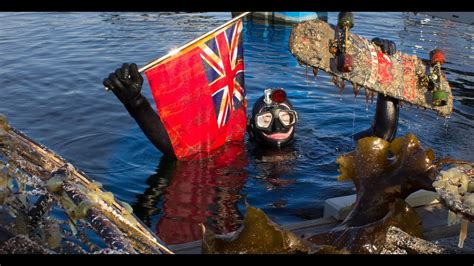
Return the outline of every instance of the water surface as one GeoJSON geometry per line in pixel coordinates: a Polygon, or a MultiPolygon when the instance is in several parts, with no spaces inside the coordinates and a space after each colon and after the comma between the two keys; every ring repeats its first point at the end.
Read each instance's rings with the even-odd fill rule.
{"type": "MultiPolygon", "coordinates": [[[[351,135],[370,126],[376,104],[366,104],[363,93],[354,100],[349,84],[341,97],[327,74],[321,72],[315,79],[311,70],[299,65],[288,51],[288,38],[292,26],[246,22],[244,32],[245,85],[250,106],[261,94],[265,87],[284,87],[300,117],[294,149],[275,162],[256,152],[252,143],[230,146],[220,152],[215,159],[197,163],[162,160],[162,155],[146,138],[122,105],[111,92],[106,92],[102,85],[103,78],[124,62],[135,62],[141,66],[230,19],[231,13],[11,13],[0,13],[0,56],[3,66],[0,70],[2,93],[0,97],[0,112],[6,115],[12,125],[67,159],[93,179],[100,182],[119,199],[130,203],[139,217],[168,243],[185,242],[200,238],[198,223],[205,221],[219,232],[232,231],[239,226],[244,209],[244,201],[263,210],[276,222],[284,224],[321,217],[325,199],[355,193],[352,184],[337,182],[336,157],[354,148],[351,135]]],[[[445,49],[447,60],[444,68],[455,98],[453,115],[449,119],[441,118],[431,112],[405,106],[401,109],[398,136],[411,132],[417,135],[424,145],[433,148],[437,156],[447,156],[474,161],[474,107],[473,26],[411,13],[370,13],[356,12],[353,32],[369,38],[378,37],[393,39],[401,51],[426,58],[433,48],[445,49]]],[[[142,92],[151,101],[151,95],[146,80],[142,92]]],[[[338,14],[329,12],[329,22],[335,24],[338,14]]]]}

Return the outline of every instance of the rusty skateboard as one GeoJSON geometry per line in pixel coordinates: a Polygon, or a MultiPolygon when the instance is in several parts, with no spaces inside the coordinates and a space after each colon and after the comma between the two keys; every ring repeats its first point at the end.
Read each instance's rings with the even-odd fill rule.
{"type": "Polygon", "coordinates": [[[290,51],[300,64],[312,67],[316,76],[318,68],[334,76],[334,81],[340,88],[342,93],[344,86],[340,81],[346,80],[352,83],[354,93],[357,97],[360,88],[364,86],[367,98],[370,94],[380,93],[420,107],[432,110],[443,116],[448,116],[452,113],[453,105],[453,99],[450,86],[444,74],[441,69],[441,65],[445,63],[444,53],[437,48],[430,53],[430,60],[424,60],[412,55],[408,55],[399,51],[390,56],[382,52],[381,48],[363,37],[350,33],[349,29],[354,25],[351,17],[339,17],[338,25],[334,27],[320,20],[311,20],[294,25],[289,40],[289,47],[290,51]]]}

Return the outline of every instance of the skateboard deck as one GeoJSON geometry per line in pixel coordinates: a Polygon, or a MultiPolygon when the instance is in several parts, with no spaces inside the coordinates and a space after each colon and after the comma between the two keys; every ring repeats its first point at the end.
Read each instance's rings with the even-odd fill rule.
{"type": "Polygon", "coordinates": [[[446,104],[442,106],[433,105],[432,93],[427,82],[421,82],[427,79],[433,70],[430,61],[421,59],[413,55],[408,55],[399,51],[392,55],[384,54],[378,46],[363,37],[350,33],[348,35],[348,46],[345,52],[352,57],[352,70],[348,72],[338,72],[336,56],[330,52],[331,43],[335,38],[335,31],[334,27],[320,20],[315,19],[294,25],[289,40],[289,48],[291,53],[300,64],[320,69],[330,74],[351,82],[354,86],[363,87],[373,92],[380,93],[420,107],[432,110],[443,116],[448,116],[452,113],[453,105],[453,99],[450,87],[443,72],[438,79],[438,85],[447,93],[446,104]]]}

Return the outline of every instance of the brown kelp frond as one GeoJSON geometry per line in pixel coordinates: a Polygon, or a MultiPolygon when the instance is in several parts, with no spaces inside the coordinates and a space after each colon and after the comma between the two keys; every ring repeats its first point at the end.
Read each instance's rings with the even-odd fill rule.
{"type": "Polygon", "coordinates": [[[331,231],[315,235],[307,239],[316,244],[331,245],[339,249],[347,247],[351,253],[380,253],[385,242],[385,237],[389,226],[396,226],[412,236],[421,237],[421,225],[420,220],[414,211],[404,201],[408,195],[420,189],[434,189],[431,185],[437,172],[434,153],[431,149],[424,149],[414,134],[408,134],[389,142],[376,137],[367,137],[359,140],[355,150],[339,157],[337,161],[341,175],[337,178],[340,180],[353,179],[357,192],[356,201],[351,210],[342,223],[331,231]]]}
{"type": "Polygon", "coordinates": [[[412,236],[421,237],[422,234],[421,221],[415,211],[411,208],[401,199],[397,199],[390,204],[389,211],[379,220],[356,226],[348,226],[343,223],[327,232],[319,233],[308,237],[307,240],[315,244],[320,245],[332,246],[339,250],[347,249],[350,253],[359,254],[378,254],[384,249],[388,227],[395,226],[412,236]]]}
{"type": "Polygon", "coordinates": [[[405,136],[401,137],[395,139],[390,143],[380,138],[374,137],[368,137],[358,140],[356,150],[340,156],[336,161],[339,165],[339,172],[342,174],[338,176],[338,180],[353,180],[357,188],[362,179],[369,180],[389,176],[403,169],[404,172],[415,174],[423,173],[436,166],[432,163],[435,158],[433,150],[431,149],[424,150],[421,145],[420,141],[412,133],[405,136]]]}
{"type": "Polygon", "coordinates": [[[353,180],[357,187],[360,177],[364,177],[369,178],[380,174],[388,162],[387,158],[387,154],[389,146],[389,142],[377,137],[369,137],[358,140],[356,150],[340,156],[336,161],[340,165],[339,171],[341,174],[338,178],[340,181],[349,179],[353,180]]]}
{"type": "Polygon", "coordinates": [[[288,230],[281,227],[270,220],[261,209],[255,208],[248,205],[242,227],[237,231],[227,235],[217,235],[208,229],[204,227],[203,240],[203,253],[212,254],[299,254],[328,253],[342,253],[330,247],[326,246],[316,246],[300,238],[288,230]]]}

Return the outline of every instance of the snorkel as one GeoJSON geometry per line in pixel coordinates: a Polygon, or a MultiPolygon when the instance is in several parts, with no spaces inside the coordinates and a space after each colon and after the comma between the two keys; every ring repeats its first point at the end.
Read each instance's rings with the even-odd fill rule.
{"type": "Polygon", "coordinates": [[[298,116],[292,105],[288,99],[286,93],[283,88],[273,89],[269,88],[264,90],[264,95],[257,100],[252,109],[252,116],[250,119],[250,126],[251,134],[257,142],[261,143],[267,146],[279,148],[293,142],[295,128],[294,126],[298,120],[298,116]]]}

